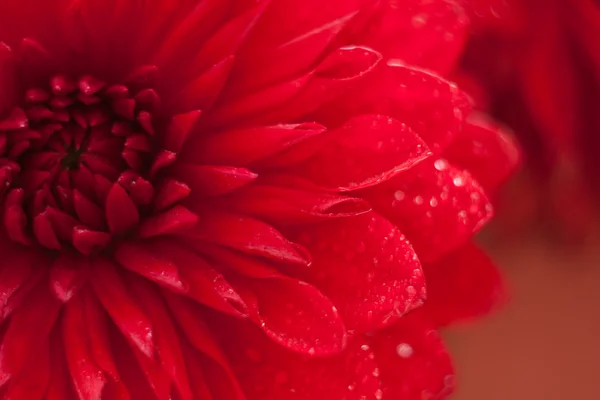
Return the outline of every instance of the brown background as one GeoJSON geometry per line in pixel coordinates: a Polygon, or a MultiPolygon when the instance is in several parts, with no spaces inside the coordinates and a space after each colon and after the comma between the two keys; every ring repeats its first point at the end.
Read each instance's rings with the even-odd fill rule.
{"type": "Polygon", "coordinates": [[[590,239],[586,246],[571,248],[560,247],[541,240],[517,240],[501,248],[489,249],[493,256],[502,266],[511,287],[512,302],[500,312],[474,325],[453,328],[446,336],[453,353],[458,371],[458,392],[454,400],[547,400],[600,399],[600,240],[590,239]]]}

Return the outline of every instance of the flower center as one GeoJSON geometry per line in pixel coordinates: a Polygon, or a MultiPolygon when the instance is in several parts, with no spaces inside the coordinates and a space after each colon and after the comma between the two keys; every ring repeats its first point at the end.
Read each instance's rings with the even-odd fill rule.
{"type": "Polygon", "coordinates": [[[72,170],[77,169],[79,165],[79,159],[82,152],[82,148],[78,149],[71,147],[67,152],[66,156],[61,160],[61,165],[63,169],[72,170]]]}
{"type": "Polygon", "coordinates": [[[155,117],[159,103],[159,95],[142,79],[133,84],[119,84],[109,85],[91,76],[70,79],[64,76],[53,76],[47,86],[33,87],[26,90],[19,107],[14,109],[0,124],[0,197],[2,225],[11,239],[25,245],[37,243],[48,249],[58,250],[69,245],[87,255],[107,247],[115,236],[131,235],[138,226],[140,218],[150,212],[155,195],[153,183],[159,170],[174,161],[174,154],[160,148],[154,136],[156,127],[160,125],[155,117]]]}

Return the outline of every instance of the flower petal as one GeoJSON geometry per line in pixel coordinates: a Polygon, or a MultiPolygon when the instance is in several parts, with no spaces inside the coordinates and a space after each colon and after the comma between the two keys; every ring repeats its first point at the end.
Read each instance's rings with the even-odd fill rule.
{"type": "Polygon", "coordinates": [[[177,292],[183,292],[187,290],[187,286],[182,280],[176,265],[168,259],[168,255],[160,255],[155,253],[150,245],[140,242],[130,242],[121,243],[116,249],[114,255],[115,259],[121,266],[146,278],[158,284],[166,287],[177,292]]]}
{"type": "Polygon", "coordinates": [[[197,215],[193,213],[186,208],[180,205],[177,205],[172,208],[161,213],[148,217],[140,224],[139,231],[139,236],[142,238],[147,238],[155,236],[159,236],[170,235],[183,232],[193,227],[198,223],[198,219],[197,215]]]}
{"type": "Polygon", "coordinates": [[[478,231],[492,215],[492,207],[480,185],[466,172],[453,167],[444,158],[426,161],[415,168],[381,185],[366,190],[362,195],[372,204],[375,209],[399,227],[412,244],[422,261],[431,261],[463,244],[471,238],[474,232],[478,231]]]}
{"type": "Polygon", "coordinates": [[[107,380],[101,368],[96,365],[87,343],[89,339],[84,314],[84,306],[81,297],[76,297],[65,306],[62,316],[63,340],[67,345],[65,346],[66,356],[72,380],[79,398],[83,400],[101,400],[102,392],[107,380]]]}
{"type": "Polygon", "coordinates": [[[298,229],[297,237],[300,244],[307,246],[314,258],[313,264],[308,269],[299,271],[298,275],[323,291],[339,309],[348,329],[360,332],[370,332],[393,323],[406,313],[422,305],[425,298],[425,282],[420,263],[414,250],[399,230],[387,220],[374,212],[354,218],[342,219],[311,225],[298,229]]]}
{"type": "Polygon", "coordinates": [[[451,358],[445,349],[442,341],[438,333],[430,328],[426,324],[411,316],[407,316],[386,330],[376,333],[369,341],[381,370],[381,376],[383,383],[383,398],[396,399],[445,399],[452,393],[454,386],[454,373],[451,358]]]}
{"type": "Polygon", "coordinates": [[[109,191],[105,208],[107,222],[112,234],[122,234],[129,231],[138,223],[140,218],[137,208],[135,204],[122,186],[117,183],[114,183],[109,191]]]}
{"type": "Polygon", "coordinates": [[[51,368],[49,350],[49,344],[47,340],[41,349],[29,358],[27,363],[19,375],[11,381],[4,397],[6,399],[16,399],[39,400],[46,399],[45,395],[50,381],[50,374],[51,368]]]}
{"type": "Polygon", "coordinates": [[[100,258],[92,261],[92,270],[91,281],[93,285],[93,289],[104,308],[125,337],[138,349],[147,357],[152,358],[154,354],[153,329],[151,322],[141,310],[125,286],[114,263],[108,260],[100,258]]]}
{"type": "Polygon", "coordinates": [[[214,210],[198,213],[201,223],[186,235],[183,239],[191,241],[191,246],[198,240],[210,243],[214,243],[252,255],[263,257],[270,260],[284,262],[299,265],[310,265],[310,255],[302,248],[291,243],[280,233],[272,227],[256,219],[214,210]]]}
{"type": "Polygon", "coordinates": [[[211,266],[207,261],[184,246],[176,239],[167,240],[161,239],[162,240],[151,243],[151,250],[156,253],[166,258],[177,267],[177,269],[186,283],[186,290],[185,295],[193,299],[202,304],[224,313],[244,318],[247,314],[246,306],[243,301],[228,282],[225,277],[211,266]]]}
{"type": "Polygon", "coordinates": [[[58,317],[61,304],[50,292],[45,285],[39,284],[28,296],[24,303],[13,313],[0,347],[0,386],[4,385],[9,380],[21,372],[29,356],[38,352],[47,340],[53,326],[58,317]]]}
{"type": "Polygon", "coordinates": [[[190,152],[181,156],[183,160],[201,159],[203,163],[217,165],[246,166],[281,152],[311,137],[320,135],[327,130],[324,126],[314,123],[303,123],[301,124],[285,124],[270,126],[253,127],[222,132],[203,139],[200,145],[190,148],[190,152]]]}
{"type": "Polygon", "coordinates": [[[299,353],[318,356],[337,354],[345,348],[347,339],[346,329],[335,307],[330,300],[314,287],[299,280],[281,277],[255,280],[246,280],[239,286],[238,291],[248,307],[251,317],[265,332],[268,337],[288,349],[299,353]]]}
{"type": "Polygon", "coordinates": [[[174,328],[173,323],[166,307],[159,293],[146,282],[141,279],[131,279],[131,286],[132,292],[136,297],[140,303],[142,308],[150,317],[154,325],[160,327],[155,334],[155,340],[157,353],[163,370],[169,374],[174,383],[181,400],[191,400],[193,399],[178,336],[174,328]]]}
{"type": "Polygon", "coordinates": [[[259,330],[244,321],[233,323],[229,321],[215,322],[219,328],[219,334],[228,345],[225,347],[242,386],[250,398],[269,400],[282,400],[295,399],[300,400],[323,399],[376,399],[375,395],[381,391],[380,373],[372,351],[358,340],[352,341],[342,354],[326,357],[308,357],[292,352],[267,340],[259,330]],[[237,340],[236,335],[243,335],[244,341],[237,340]]]}
{"type": "MultiPolygon", "coordinates": [[[[196,349],[211,361],[203,364],[210,364],[210,369],[203,368],[204,373],[217,378],[218,376],[218,381],[214,385],[218,393],[226,392],[227,396],[222,397],[226,400],[242,400],[246,398],[239,387],[238,380],[231,368],[228,361],[210,332],[207,325],[204,321],[198,307],[189,300],[177,295],[163,292],[165,299],[170,307],[174,319],[178,324],[191,346],[196,349]]],[[[194,356],[188,353],[188,357],[194,356]]],[[[199,361],[197,356],[195,362],[199,361]]],[[[193,360],[188,359],[188,363],[193,360]]]]}
{"type": "Polygon", "coordinates": [[[49,281],[50,287],[55,296],[64,303],[68,302],[87,282],[90,272],[89,261],[86,259],[66,254],[62,254],[53,262],[50,270],[49,281]]]}
{"type": "Polygon", "coordinates": [[[494,308],[504,303],[507,299],[503,280],[498,270],[488,256],[474,244],[467,244],[432,264],[426,264],[425,269],[429,295],[425,306],[418,312],[439,326],[445,326],[458,320],[468,320],[488,314],[494,308]]]}
{"type": "Polygon", "coordinates": [[[519,150],[515,140],[506,133],[502,127],[498,126],[480,114],[475,114],[470,115],[463,131],[453,142],[443,155],[453,164],[470,171],[474,178],[489,192],[495,191],[519,165],[520,157],[519,150]]]}
{"type": "Polygon", "coordinates": [[[317,154],[302,164],[293,169],[296,174],[303,176],[320,185],[342,191],[353,190],[371,186],[391,178],[395,175],[410,168],[424,159],[430,154],[424,141],[413,131],[405,125],[389,117],[378,115],[369,115],[355,118],[348,122],[341,128],[331,133],[330,143],[322,148],[317,154]]]}
{"type": "Polygon", "coordinates": [[[259,176],[248,169],[223,166],[218,166],[187,164],[177,164],[172,170],[172,177],[182,181],[189,185],[192,190],[192,196],[218,196],[235,190],[255,180],[259,176]]]}
{"type": "Polygon", "coordinates": [[[313,222],[330,219],[354,217],[370,211],[370,205],[363,199],[337,195],[261,185],[251,185],[242,189],[231,198],[221,200],[232,209],[241,213],[254,216],[277,226],[313,222]]]}
{"type": "Polygon", "coordinates": [[[454,138],[461,130],[465,119],[472,107],[469,99],[456,85],[430,72],[403,64],[400,60],[390,61],[375,70],[359,85],[351,92],[339,97],[319,110],[316,116],[318,121],[323,121],[327,124],[341,124],[346,120],[348,115],[352,115],[369,113],[387,115],[404,123],[420,136],[435,154],[439,154],[454,138]]]}

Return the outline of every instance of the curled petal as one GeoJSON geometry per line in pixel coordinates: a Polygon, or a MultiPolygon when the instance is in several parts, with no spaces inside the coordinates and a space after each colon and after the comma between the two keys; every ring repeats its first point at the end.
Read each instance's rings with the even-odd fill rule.
{"type": "Polygon", "coordinates": [[[474,180],[468,172],[453,167],[444,158],[426,161],[415,168],[381,185],[366,190],[363,194],[375,209],[399,227],[408,238],[419,255],[422,261],[431,261],[467,242],[484,224],[492,215],[492,207],[480,185],[474,180]]]}
{"type": "Polygon", "coordinates": [[[473,113],[468,119],[464,129],[461,133],[445,152],[444,156],[453,164],[470,171],[474,178],[487,190],[491,192],[495,191],[519,165],[520,158],[519,149],[514,139],[502,128],[480,114],[473,113]]]}
{"type": "Polygon", "coordinates": [[[184,239],[192,242],[197,240],[217,244],[252,255],[263,257],[270,260],[300,265],[310,265],[310,256],[306,250],[290,242],[279,232],[269,225],[253,218],[211,210],[212,211],[199,213],[199,217],[202,222],[187,234],[184,239]]]}
{"type": "Polygon", "coordinates": [[[386,181],[402,171],[409,169],[430,155],[429,149],[423,140],[413,131],[405,125],[391,118],[380,115],[368,115],[353,119],[337,130],[332,132],[329,144],[323,147],[319,152],[304,163],[294,168],[294,172],[322,186],[342,191],[354,190],[368,187],[386,181]]]}
{"type": "Polygon", "coordinates": [[[346,330],[336,308],[331,301],[314,287],[298,280],[282,277],[245,281],[238,291],[248,307],[250,316],[265,332],[267,336],[289,350],[312,356],[325,356],[339,353],[345,348],[347,340],[346,330]],[[273,299],[280,299],[274,303],[273,299]]]}
{"type": "Polygon", "coordinates": [[[378,214],[372,212],[355,218],[342,219],[311,225],[298,229],[297,236],[299,243],[307,247],[313,256],[313,263],[309,269],[298,271],[299,276],[312,283],[326,294],[339,309],[348,329],[364,332],[370,332],[391,324],[408,312],[422,305],[426,296],[425,281],[419,260],[411,245],[397,228],[378,214]]]}
{"type": "Polygon", "coordinates": [[[297,224],[337,218],[347,218],[367,213],[370,209],[370,205],[363,199],[337,195],[261,185],[252,185],[243,189],[230,199],[223,199],[233,209],[248,215],[252,215],[279,226],[283,224],[297,224]]]}

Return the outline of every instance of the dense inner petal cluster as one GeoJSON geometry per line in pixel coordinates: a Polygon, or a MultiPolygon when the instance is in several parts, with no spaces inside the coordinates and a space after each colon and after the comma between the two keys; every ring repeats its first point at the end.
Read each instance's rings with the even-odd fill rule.
{"type": "MultiPolygon", "coordinates": [[[[172,195],[173,184],[161,179],[161,170],[175,161],[176,154],[163,148],[157,137],[157,130],[170,127],[158,117],[160,97],[151,85],[151,77],[157,70],[152,67],[142,67],[131,75],[124,84],[109,84],[89,75],[73,78],[61,75],[52,76],[47,85],[30,87],[24,91],[20,104],[0,124],[0,182],[2,189],[3,228],[12,240],[27,245],[38,243],[45,248],[59,250],[65,245],[73,247],[83,254],[91,254],[105,249],[115,236],[129,235],[153,228],[147,225],[140,225],[140,219],[157,213],[174,203],[167,198],[172,195]],[[157,182],[163,183],[155,188],[157,182]]],[[[189,191],[185,184],[176,182],[178,192],[189,191]]],[[[146,220],[151,226],[153,220],[146,220]]]]}

